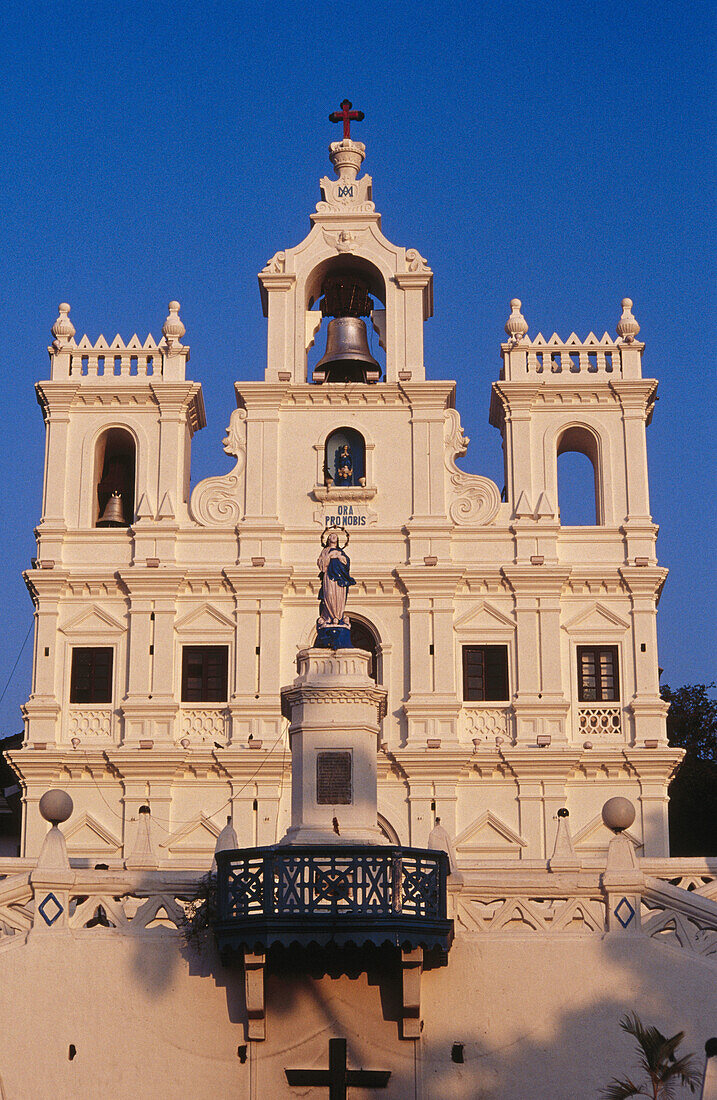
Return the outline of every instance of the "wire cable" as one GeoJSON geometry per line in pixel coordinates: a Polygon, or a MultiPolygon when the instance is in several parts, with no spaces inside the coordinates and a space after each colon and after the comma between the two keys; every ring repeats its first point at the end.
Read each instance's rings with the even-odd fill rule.
{"type": "Polygon", "coordinates": [[[17,667],[34,624],[34,620],[31,621],[17,657],[9,675],[0,697],[0,702],[2,702],[17,667]]]}

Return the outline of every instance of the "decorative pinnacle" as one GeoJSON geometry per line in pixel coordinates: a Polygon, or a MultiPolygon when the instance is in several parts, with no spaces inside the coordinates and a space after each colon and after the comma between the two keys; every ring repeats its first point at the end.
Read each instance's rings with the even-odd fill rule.
{"type": "Polygon", "coordinates": [[[162,330],[164,336],[170,349],[181,347],[181,339],[184,335],[186,330],[184,325],[179,317],[180,303],[174,300],[169,302],[168,307],[169,313],[163,325],[162,330]]]}
{"type": "Polygon", "coordinates": [[[56,349],[65,346],[74,336],[76,330],[69,318],[69,314],[71,307],[68,303],[59,303],[58,311],[59,310],[58,316],[51,330],[52,334],[55,338],[54,345],[56,349]]]}
{"type": "Polygon", "coordinates": [[[521,312],[521,307],[522,303],[520,299],[514,298],[510,303],[512,311],[504,327],[511,343],[517,343],[527,334],[529,326],[521,312]]]}
{"type": "Polygon", "coordinates": [[[625,343],[630,344],[634,341],[640,330],[640,326],[632,313],[633,301],[629,298],[622,299],[622,314],[616,328],[618,335],[624,339],[625,343]]]}

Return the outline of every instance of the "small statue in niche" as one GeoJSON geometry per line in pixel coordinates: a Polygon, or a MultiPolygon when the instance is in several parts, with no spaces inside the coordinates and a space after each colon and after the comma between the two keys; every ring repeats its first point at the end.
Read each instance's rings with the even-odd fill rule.
{"type": "Polygon", "coordinates": [[[317,620],[317,637],[315,645],[319,648],[351,648],[350,621],[345,611],[349,587],[356,583],[350,575],[350,559],[344,550],[349,540],[349,534],[344,527],[331,527],[325,529],[321,538],[322,550],[317,560],[321,581],[319,596],[319,616],[317,620]],[[340,535],[346,537],[342,547],[340,544],[340,535]]]}
{"type": "Polygon", "coordinates": [[[349,486],[353,484],[353,463],[351,449],[347,442],[337,449],[335,459],[336,483],[342,486],[349,486]]]}

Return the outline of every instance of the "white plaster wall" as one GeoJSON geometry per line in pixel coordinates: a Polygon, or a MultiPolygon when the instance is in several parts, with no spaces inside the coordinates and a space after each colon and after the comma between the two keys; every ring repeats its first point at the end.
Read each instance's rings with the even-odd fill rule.
{"type": "Polygon", "coordinates": [[[715,966],[660,944],[624,935],[532,937],[520,934],[457,939],[445,968],[425,972],[422,981],[424,1031],[418,1044],[398,1039],[397,988],[388,974],[371,973],[355,980],[268,975],[267,984],[267,1041],[249,1045],[244,1065],[236,1053],[246,1042],[242,970],[224,970],[211,953],[201,958],[186,951],[174,935],[136,940],[96,929],[69,935],[34,935],[25,946],[11,944],[0,952],[0,1074],[5,1100],[34,1100],[47,1094],[62,1100],[91,1096],[148,1100],[179,1092],[203,1100],[229,1096],[251,1100],[327,1095],[319,1089],[290,1090],[283,1073],[285,1067],[328,1067],[328,1038],[338,1035],[347,1037],[349,1066],[392,1070],[386,1100],[588,1100],[613,1076],[635,1066],[631,1044],[617,1026],[621,1014],[634,1010],[669,1034],[685,1029],[684,1049],[700,1055],[717,1016],[717,987],[715,966]],[[465,1064],[451,1061],[452,1043],[464,1043],[465,1064]],[[71,1042],[78,1050],[75,1059],[67,1059],[71,1042]]]}

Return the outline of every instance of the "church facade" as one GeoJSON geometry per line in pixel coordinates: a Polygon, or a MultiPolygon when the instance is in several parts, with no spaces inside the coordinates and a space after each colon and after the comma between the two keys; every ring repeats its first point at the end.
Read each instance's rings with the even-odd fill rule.
{"type": "MultiPolygon", "coordinates": [[[[20,860],[0,862],[0,953],[28,934],[39,965],[52,966],[75,991],[87,957],[129,991],[143,983],[127,976],[133,932],[156,988],[138,994],[148,1015],[155,994],[181,1034],[183,1072],[195,1096],[215,1095],[236,1078],[247,1097],[298,1095],[286,1075],[285,1027],[302,1018],[296,1056],[315,1063],[356,1059],[363,1026],[365,1066],[385,1061],[394,1067],[386,1096],[523,1097],[533,1069],[495,1054],[537,1016],[579,1045],[572,1025],[556,1026],[563,992],[591,1027],[593,1001],[607,1028],[620,967],[653,1010],[662,1002],[646,976],[661,965],[675,1005],[708,1000],[717,942],[716,866],[669,860],[666,791],[681,754],[668,746],[659,684],[655,613],[667,571],[659,565],[649,500],[646,439],[658,383],[642,374],[643,345],[629,299],[623,300],[614,336],[531,336],[518,299],[512,300],[490,398],[490,421],[503,439],[505,486],[461,468],[467,447],[452,381],[431,378],[424,361],[423,330],[433,311],[432,270],[417,248],[394,245],[383,236],[361,143],[346,136],[329,150],[336,178],[325,177],[306,239],[275,254],[258,276],[268,339],[264,380],[239,382],[222,446],[234,465],[190,488],[191,437],[206,424],[200,383],[191,379],[179,304],[171,301],[161,340],[79,339],[63,302],[52,331],[50,378],[36,385],[47,436],[37,557],[26,576],[36,619],[33,673],[22,746],[9,754],[25,798],[20,860]],[[259,990],[245,958],[242,1007],[234,1007],[227,980],[181,963],[175,926],[197,879],[208,871],[227,819],[240,849],[275,845],[290,829],[292,757],[282,693],[322,632],[341,627],[341,644],[368,653],[367,669],[379,701],[374,777],[376,843],[425,849],[440,831],[450,852],[449,907],[456,938],[446,963],[421,977],[422,962],[404,958],[402,1004],[392,1017],[381,976],[325,979],[313,994],[306,978],[268,972],[259,990]],[[560,524],[557,457],[572,450],[587,456],[594,469],[596,524],[579,528],[560,524]],[[70,793],[75,809],[63,828],[69,864],[38,874],[48,826],[37,808],[44,792],[56,786],[70,793]],[[351,586],[337,613],[317,563],[322,547],[342,550],[351,586]],[[204,972],[198,1031],[215,1066],[199,1076],[185,996],[204,972]],[[616,795],[632,802],[635,818],[614,839],[601,810],[616,795]],[[178,1002],[161,982],[158,958],[175,973],[178,1002]],[[51,894],[60,910],[56,921],[36,916],[51,894]],[[241,1061],[218,1050],[232,1029],[241,1061]],[[675,912],[696,934],[680,939],[675,912]],[[366,1015],[353,1025],[340,1005],[366,1015]]],[[[322,803],[337,835],[351,836],[351,780],[334,758],[322,803]]],[[[135,1019],[127,1031],[134,1059],[161,1090],[162,1063],[135,1019]]],[[[88,1045],[100,1041],[102,1024],[77,1023],[88,1045]]],[[[62,1063],[59,1095],[73,1096],[72,1072],[62,1063]]],[[[334,724],[339,742],[342,680],[336,680],[334,724]]],[[[548,1075],[542,1097],[562,1095],[548,1075]]],[[[599,1074],[598,1053],[584,1063],[599,1074]]]]}

